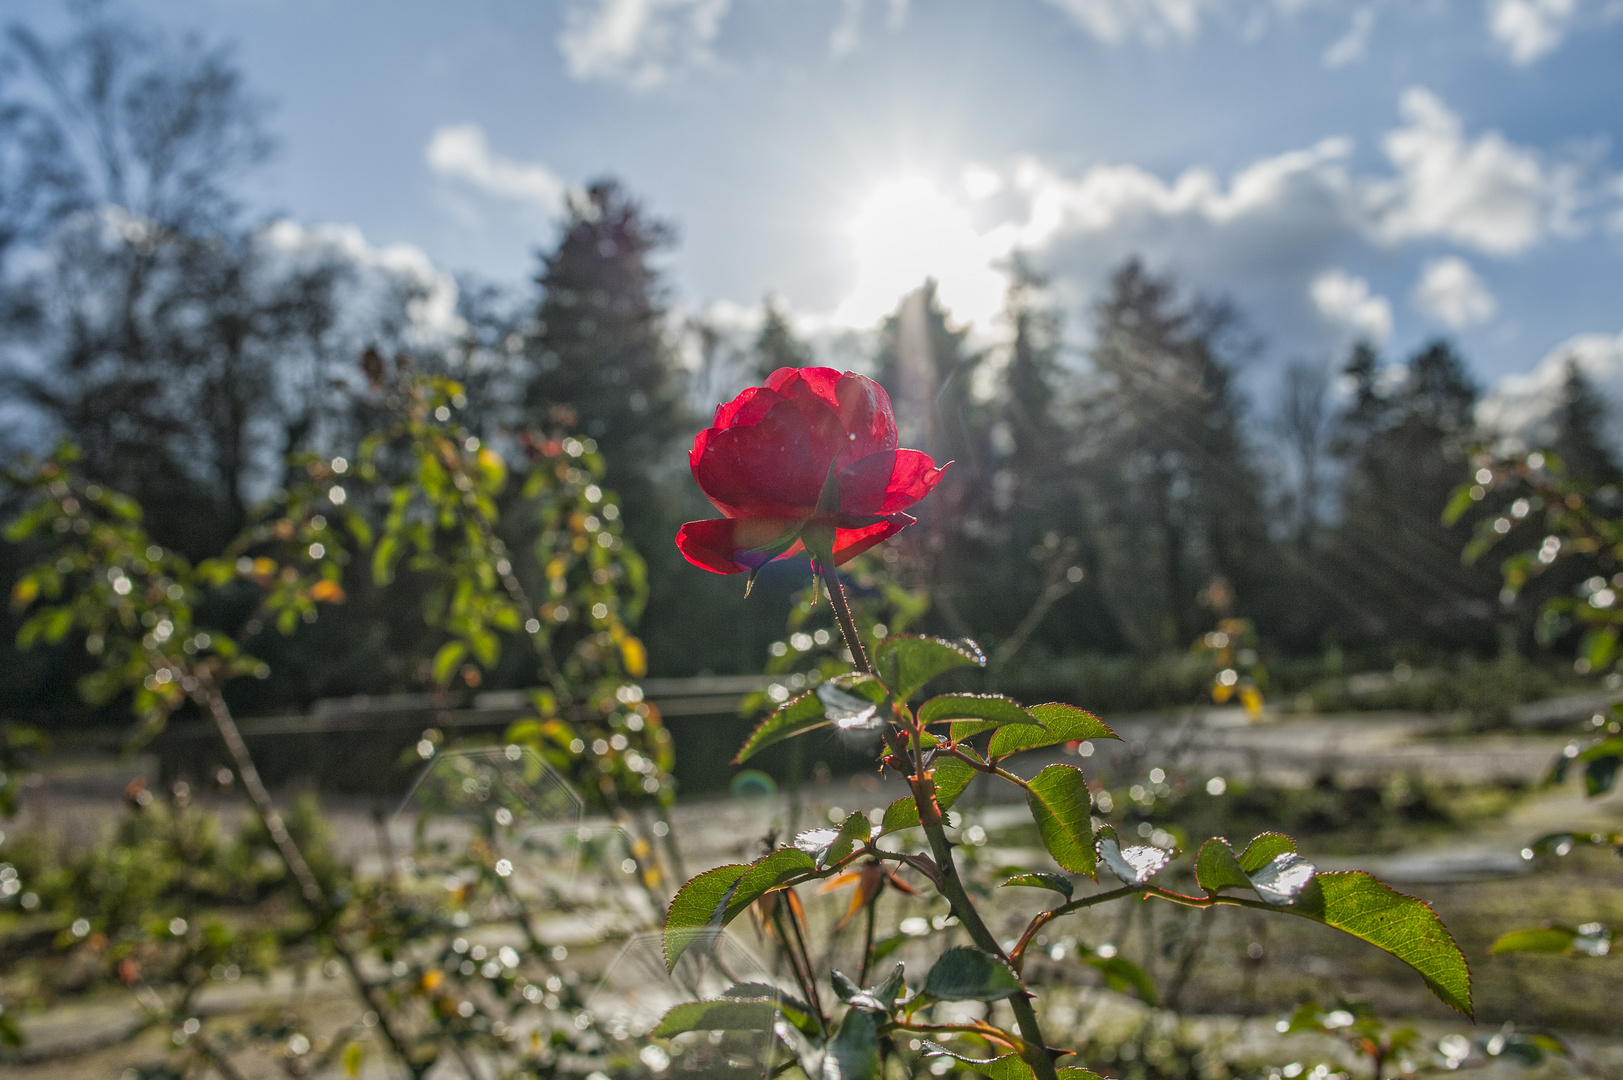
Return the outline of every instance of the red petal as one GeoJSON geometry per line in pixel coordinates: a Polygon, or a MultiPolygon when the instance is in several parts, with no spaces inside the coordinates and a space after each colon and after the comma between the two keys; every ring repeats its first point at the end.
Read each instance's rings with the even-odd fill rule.
{"type": "Polygon", "coordinates": [[[682,554],[693,564],[717,573],[728,574],[744,572],[757,568],[773,558],[783,556],[777,550],[786,534],[798,527],[799,522],[767,519],[745,519],[723,518],[684,523],[677,535],[676,543],[682,554]]]}
{"type": "Polygon", "coordinates": [[[847,436],[839,458],[842,467],[871,453],[895,448],[897,444],[896,429],[891,403],[887,393],[878,383],[854,372],[842,373],[827,367],[780,368],[767,379],[766,388],[787,397],[822,401],[836,410],[847,436]]]}
{"type": "Polygon", "coordinates": [[[929,494],[937,484],[948,466],[935,467],[931,458],[924,452],[908,449],[879,451],[862,458],[838,474],[842,514],[859,517],[903,511],[929,494]]]}
{"type": "Polygon", "coordinates": [[[696,467],[709,440],[719,431],[731,427],[752,426],[760,422],[775,404],[783,400],[783,396],[767,388],[759,387],[749,387],[730,402],[717,406],[712,426],[696,435],[693,448],[690,454],[690,467],[696,467]]]}
{"type": "Polygon", "coordinates": [[[841,565],[889,538],[913,523],[914,519],[904,514],[898,514],[893,518],[881,521],[865,527],[854,529],[837,528],[834,549],[834,561],[836,566],[841,565]]]}
{"type": "Polygon", "coordinates": [[[843,436],[838,417],[822,401],[780,400],[754,426],[711,430],[692,463],[693,475],[709,499],[729,517],[805,518],[814,512],[843,436]]]}
{"type": "Polygon", "coordinates": [[[873,453],[894,449],[897,445],[897,431],[890,400],[884,388],[872,380],[853,372],[846,372],[835,386],[838,411],[848,436],[848,445],[841,455],[842,467],[873,453]]]}

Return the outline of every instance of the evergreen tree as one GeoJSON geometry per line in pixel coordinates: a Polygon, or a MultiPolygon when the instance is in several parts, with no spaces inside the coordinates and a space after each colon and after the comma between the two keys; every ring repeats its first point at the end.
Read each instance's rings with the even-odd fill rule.
{"type": "Polygon", "coordinates": [[[1491,643],[1491,622],[1498,585],[1492,566],[1465,567],[1459,558],[1468,531],[1464,525],[1451,529],[1441,522],[1441,509],[1466,474],[1469,446],[1476,437],[1473,412],[1479,392],[1458,355],[1446,342],[1433,342],[1411,358],[1400,378],[1388,378],[1369,347],[1357,348],[1345,369],[1354,386],[1353,401],[1340,423],[1334,449],[1344,463],[1340,522],[1326,551],[1343,612],[1342,632],[1355,638],[1389,637],[1491,643]]]}
{"type": "Polygon", "coordinates": [[[1613,483],[1619,479],[1620,472],[1612,450],[1607,444],[1605,429],[1609,411],[1607,403],[1595,389],[1574,359],[1569,358],[1558,406],[1554,416],[1554,434],[1551,447],[1560,459],[1568,475],[1598,484],[1613,483]]]}
{"type": "Polygon", "coordinates": [[[815,362],[812,351],[806,343],[797,337],[789,319],[776,297],[770,297],[765,301],[763,323],[752,345],[754,374],[763,381],[779,368],[812,366],[815,362]]]}
{"type": "Polygon", "coordinates": [[[1279,586],[1263,517],[1261,482],[1241,433],[1245,401],[1233,382],[1241,348],[1235,313],[1225,305],[1182,300],[1171,278],[1153,276],[1132,259],[1112,276],[1107,293],[1095,308],[1094,389],[1086,405],[1084,452],[1092,520],[1100,552],[1108,553],[1101,571],[1122,631],[1142,649],[1184,648],[1206,621],[1196,597],[1214,575],[1223,575],[1237,590],[1241,614],[1255,614],[1279,586]]]}
{"type": "Polygon", "coordinates": [[[675,241],[674,228],[652,217],[614,180],[600,180],[571,200],[556,248],[544,255],[537,279],[542,295],[525,349],[530,365],[523,403],[534,414],[562,405],[574,411],[582,429],[599,443],[609,463],[609,483],[625,497],[629,510],[653,496],[649,473],[670,463],[672,444],[687,422],[674,360],[665,335],[666,291],[650,257],[675,241]]]}

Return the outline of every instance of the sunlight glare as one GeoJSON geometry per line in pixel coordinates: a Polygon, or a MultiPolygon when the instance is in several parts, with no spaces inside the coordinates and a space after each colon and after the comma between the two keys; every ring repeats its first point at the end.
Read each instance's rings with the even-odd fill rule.
{"type": "Polygon", "coordinates": [[[856,283],[835,312],[835,321],[850,327],[868,327],[895,310],[900,299],[931,277],[937,281],[939,298],[956,319],[986,330],[1001,307],[1007,280],[995,264],[1009,253],[1012,243],[1011,231],[1002,227],[986,233],[977,232],[968,210],[926,178],[906,177],[883,183],[868,196],[853,219],[849,232],[857,265],[856,283]]]}

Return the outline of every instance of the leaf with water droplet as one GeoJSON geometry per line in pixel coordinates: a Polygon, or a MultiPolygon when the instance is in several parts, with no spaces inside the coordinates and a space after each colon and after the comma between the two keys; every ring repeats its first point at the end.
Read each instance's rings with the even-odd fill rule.
{"type": "Polygon", "coordinates": [[[1147,881],[1168,864],[1172,857],[1172,852],[1153,846],[1136,846],[1122,847],[1112,831],[1108,836],[1102,835],[1096,846],[1100,861],[1125,884],[1141,884],[1147,881]]]}
{"type": "Polygon", "coordinates": [[[1277,906],[1283,906],[1293,904],[1313,878],[1317,867],[1295,852],[1285,852],[1249,875],[1253,888],[1264,901],[1277,906]]]}

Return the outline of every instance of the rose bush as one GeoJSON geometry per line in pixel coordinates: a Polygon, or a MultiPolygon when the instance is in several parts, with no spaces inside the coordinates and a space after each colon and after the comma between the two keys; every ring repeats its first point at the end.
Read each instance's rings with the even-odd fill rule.
{"type": "Polygon", "coordinates": [[[686,523],[677,535],[678,548],[691,563],[717,573],[755,572],[763,563],[809,549],[839,565],[901,531],[916,519],[904,512],[934,489],[946,469],[921,451],[899,448],[895,419],[887,392],[863,375],[820,367],[778,369],[761,387],[750,387],[716,410],[712,426],[696,435],[689,463],[699,487],[725,517],[686,523]]]}

